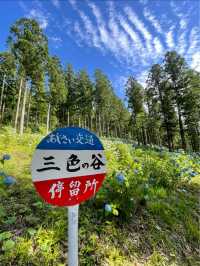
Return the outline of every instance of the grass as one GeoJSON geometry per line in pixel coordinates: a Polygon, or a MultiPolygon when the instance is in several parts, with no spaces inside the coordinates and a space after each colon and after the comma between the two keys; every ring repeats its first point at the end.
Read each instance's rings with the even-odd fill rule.
{"type": "MultiPolygon", "coordinates": [[[[139,148],[133,149],[130,145],[104,140],[106,151],[108,174],[103,186],[97,195],[95,201],[88,201],[80,205],[79,232],[79,253],[80,265],[125,266],[141,265],[150,266],[195,266],[200,265],[199,254],[200,233],[199,228],[199,204],[198,200],[200,183],[198,174],[191,179],[190,171],[200,172],[200,158],[196,155],[189,155],[182,153],[171,153],[139,148]],[[125,182],[122,186],[116,182],[115,175],[120,171],[127,177],[125,182]],[[106,213],[103,208],[104,203],[109,203],[118,213],[106,213]],[[185,172],[185,168],[190,169],[185,172]]],[[[2,182],[4,177],[0,177],[0,265],[59,265],[66,265],[67,255],[67,208],[59,208],[48,205],[39,198],[32,184],[30,173],[30,162],[36,145],[42,137],[40,134],[25,133],[23,138],[15,134],[9,129],[0,132],[0,157],[4,154],[11,154],[11,159],[5,162],[4,166],[1,170],[16,178],[17,183],[7,188],[2,182]]]]}

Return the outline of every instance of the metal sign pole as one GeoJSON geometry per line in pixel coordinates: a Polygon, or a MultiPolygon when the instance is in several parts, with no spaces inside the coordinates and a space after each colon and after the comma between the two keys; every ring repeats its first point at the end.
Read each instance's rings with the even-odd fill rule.
{"type": "Polygon", "coordinates": [[[78,266],[78,213],[79,205],[75,205],[73,206],[69,206],[68,209],[68,266],[78,266]]]}

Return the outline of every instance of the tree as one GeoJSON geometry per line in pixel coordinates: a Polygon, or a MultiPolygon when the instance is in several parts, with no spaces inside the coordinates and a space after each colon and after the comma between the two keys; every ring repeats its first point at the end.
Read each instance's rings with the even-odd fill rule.
{"type": "Polygon", "coordinates": [[[67,109],[67,122],[68,126],[70,125],[74,125],[73,117],[76,112],[78,104],[77,106],[77,78],[73,70],[73,69],[72,65],[68,64],[67,67],[65,74],[65,83],[68,90],[68,95],[66,101],[65,106],[67,109]]]}
{"type": "MultiPolygon", "coordinates": [[[[65,82],[65,78],[64,74],[59,58],[54,56],[55,57],[49,57],[48,64],[48,78],[49,76],[48,85],[49,89],[48,98],[48,102],[50,106],[48,106],[49,113],[51,109],[52,116],[54,116],[54,121],[56,120],[56,116],[58,118],[58,122],[61,126],[61,124],[65,124],[65,114],[64,103],[66,102],[67,94],[67,90],[65,82]]],[[[49,116],[50,118],[50,113],[49,114],[48,112],[47,117],[49,116]]]]}
{"type": "Polygon", "coordinates": [[[89,78],[89,77],[86,71],[84,70],[82,70],[78,73],[77,78],[77,90],[76,101],[77,103],[79,116],[79,120],[83,119],[83,121],[82,125],[86,127],[87,125],[91,127],[92,123],[93,107],[93,85],[89,78]]]}
{"type": "Polygon", "coordinates": [[[147,82],[147,93],[153,102],[155,101],[159,102],[161,117],[163,121],[162,122],[163,126],[166,130],[168,147],[170,151],[173,150],[174,146],[174,137],[176,129],[176,116],[174,107],[173,102],[173,93],[170,89],[170,85],[167,79],[166,78],[164,70],[159,64],[154,64],[156,65],[153,65],[149,73],[148,79],[147,82]]]}
{"type": "Polygon", "coordinates": [[[199,151],[200,149],[200,73],[197,72],[193,70],[187,70],[188,85],[183,96],[183,114],[185,119],[185,123],[187,131],[193,151],[199,151]]]}
{"type": "Polygon", "coordinates": [[[38,79],[45,70],[48,54],[48,46],[47,39],[36,21],[32,19],[24,18],[17,20],[15,24],[11,27],[10,32],[8,39],[8,43],[11,52],[14,56],[16,60],[17,66],[17,71],[20,78],[24,80],[23,102],[20,126],[20,133],[23,134],[24,122],[24,118],[25,112],[22,111],[25,109],[26,101],[26,97],[28,88],[27,83],[29,81],[38,81],[38,79]]]}
{"type": "Polygon", "coordinates": [[[109,115],[108,110],[110,106],[111,102],[111,99],[113,91],[111,84],[107,77],[101,70],[97,69],[95,72],[95,81],[94,100],[94,107],[96,122],[96,130],[100,135],[104,134],[105,126],[106,122],[108,122],[107,116],[109,115]]]}
{"type": "Polygon", "coordinates": [[[142,142],[145,146],[147,143],[147,137],[145,125],[145,121],[146,117],[144,107],[144,90],[142,86],[134,77],[130,76],[126,84],[126,96],[128,99],[128,107],[129,107],[131,111],[131,116],[133,125],[135,128],[134,132],[135,131],[137,138],[138,142],[142,141],[142,142]]]}
{"type": "Polygon", "coordinates": [[[186,64],[184,58],[183,58],[174,51],[172,51],[166,53],[164,61],[164,69],[166,73],[168,78],[168,82],[170,82],[170,89],[173,90],[174,96],[174,98],[176,105],[178,113],[178,119],[180,135],[183,149],[186,149],[186,143],[184,127],[183,120],[183,99],[184,91],[187,86],[186,84],[187,80],[186,75],[186,64]]]}
{"type": "MultiPolygon", "coordinates": [[[[1,52],[0,55],[0,89],[1,87],[0,94],[0,121],[2,121],[4,116],[5,107],[8,106],[13,107],[13,97],[15,97],[16,87],[16,82],[15,78],[16,70],[15,60],[12,54],[8,52],[1,52]]],[[[12,113],[6,112],[7,114],[7,119],[11,121],[12,117],[12,113]]]]}

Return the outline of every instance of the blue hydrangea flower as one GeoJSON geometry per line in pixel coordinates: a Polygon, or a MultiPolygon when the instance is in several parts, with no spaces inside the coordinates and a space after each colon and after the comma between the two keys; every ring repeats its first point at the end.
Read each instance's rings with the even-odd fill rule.
{"type": "Polygon", "coordinates": [[[9,186],[15,183],[16,183],[16,179],[14,177],[10,176],[6,176],[4,179],[4,184],[9,186]]]}
{"type": "Polygon", "coordinates": [[[104,209],[106,210],[104,211],[111,212],[112,210],[112,206],[109,204],[105,204],[104,209]]]}
{"type": "Polygon", "coordinates": [[[190,172],[190,176],[193,177],[194,177],[199,174],[197,173],[193,171],[194,172],[190,172]]]}
{"type": "Polygon", "coordinates": [[[4,154],[2,158],[4,160],[10,160],[11,158],[12,157],[8,154],[4,154]]]}
{"type": "Polygon", "coordinates": [[[121,173],[117,174],[116,177],[117,181],[121,184],[125,181],[125,176],[121,173]]]}
{"type": "Polygon", "coordinates": [[[2,171],[0,171],[0,176],[5,177],[7,175],[2,171]]]}

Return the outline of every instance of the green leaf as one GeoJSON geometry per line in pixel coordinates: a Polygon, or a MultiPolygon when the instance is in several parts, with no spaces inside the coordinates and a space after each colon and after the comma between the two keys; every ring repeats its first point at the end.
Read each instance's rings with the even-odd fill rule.
{"type": "Polygon", "coordinates": [[[4,232],[0,234],[0,241],[7,239],[12,237],[12,233],[10,232],[4,232]]]}
{"type": "Polygon", "coordinates": [[[5,222],[5,224],[6,224],[10,225],[15,223],[16,222],[16,218],[14,215],[13,217],[9,217],[5,222]]]}
{"type": "Polygon", "coordinates": [[[5,212],[4,208],[0,207],[0,218],[1,218],[6,216],[6,212],[5,212]]]}
{"type": "Polygon", "coordinates": [[[113,209],[113,213],[112,211],[113,215],[119,216],[117,215],[119,215],[119,213],[117,209],[113,209]]]}
{"type": "Polygon", "coordinates": [[[33,228],[29,228],[27,231],[31,237],[32,236],[35,235],[37,231],[33,228]]]}
{"type": "Polygon", "coordinates": [[[12,240],[7,240],[3,242],[2,250],[6,251],[11,249],[15,246],[15,242],[12,240]]]}

